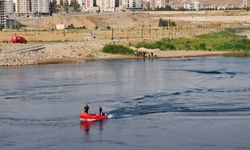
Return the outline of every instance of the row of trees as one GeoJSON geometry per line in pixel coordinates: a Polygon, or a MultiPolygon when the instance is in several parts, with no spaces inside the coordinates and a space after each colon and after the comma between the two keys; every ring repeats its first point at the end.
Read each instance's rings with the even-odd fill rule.
{"type": "MultiPolygon", "coordinates": [[[[146,11],[191,11],[188,9],[186,9],[182,7],[177,9],[172,8],[170,5],[166,5],[165,7],[159,7],[152,9],[153,8],[149,9],[143,9],[146,11]]],[[[198,10],[218,10],[218,7],[214,7],[216,8],[202,8],[198,10]]],[[[237,10],[243,9],[241,8],[237,7],[232,7],[234,8],[227,8],[224,10],[237,10]]],[[[246,9],[248,12],[250,9],[248,6],[247,8],[243,8],[244,9],[246,9]]],[[[223,10],[225,9],[221,9],[219,10],[223,10]]]]}
{"type": "Polygon", "coordinates": [[[160,18],[158,26],[161,27],[175,27],[176,25],[177,24],[173,21],[169,20],[167,20],[160,18]]]}

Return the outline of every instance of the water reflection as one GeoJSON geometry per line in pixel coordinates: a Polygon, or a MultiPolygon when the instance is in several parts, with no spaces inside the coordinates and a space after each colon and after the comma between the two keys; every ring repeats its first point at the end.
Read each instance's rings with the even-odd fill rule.
{"type": "Polygon", "coordinates": [[[103,126],[105,122],[105,121],[100,120],[102,121],[97,121],[91,122],[85,121],[80,123],[80,129],[86,133],[88,133],[92,127],[94,129],[98,128],[100,132],[101,131],[103,130],[103,126]]]}

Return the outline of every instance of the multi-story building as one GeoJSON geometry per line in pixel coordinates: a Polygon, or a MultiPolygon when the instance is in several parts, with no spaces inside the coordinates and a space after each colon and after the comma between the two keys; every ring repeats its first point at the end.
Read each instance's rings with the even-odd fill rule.
{"type": "Polygon", "coordinates": [[[170,0],[161,0],[161,7],[167,7],[165,6],[170,5],[170,0]]]}
{"type": "Polygon", "coordinates": [[[126,1],[128,0],[115,0],[115,7],[124,8],[126,8],[126,1]]]}
{"type": "Polygon", "coordinates": [[[243,5],[242,3],[243,6],[241,7],[245,8],[250,7],[250,0],[243,0],[243,5]]]}
{"type": "MultiPolygon", "coordinates": [[[[57,4],[57,5],[61,5],[61,3],[64,4],[67,2],[70,6],[71,2],[71,0],[56,0],[57,4]]],[[[80,6],[81,8],[84,0],[76,0],[80,6]]],[[[50,0],[51,2],[54,0],[50,0]]],[[[95,1],[97,0],[93,0],[95,1]]]]}
{"type": "Polygon", "coordinates": [[[92,11],[94,8],[94,0],[82,0],[82,10],[85,11],[92,11]]]}
{"type": "Polygon", "coordinates": [[[143,10],[150,10],[150,1],[146,0],[143,0],[143,10]]]}
{"type": "Polygon", "coordinates": [[[154,9],[157,8],[157,1],[159,0],[150,0],[150,9],[154,9]]]}
{"type": "Polygon", "coordinates": [[[6,17],[5,4],[5,0],[0,0],[0,25],[6,25],[6,17]]]}
{"type": "Polygon", "coordinates": [[[126,5],[126,8],[131,10],[134,11],[139,11],[143,10],[143,0],[127,0],[125,1],[126,5]]]}
{"type": "Polygon", "coordinates": [[[151,0],[149,1],[150,3],[150,9],[163,8],[167,7],[166,6],[166,5],[170,5],[170,0],[151,0]]]}
{"type": "Polygon", "coordinates": [[[202,3],[201,3],[197,1],[191,1],[193,2],[186,3],[184,4],[184,8],[190,10],[199,10],[203,8],[203,7],[202,3]]]}
{"type": "Polygon", "coordinates": [[[100,11],[103,12],[114,12],[115,10],[115,0],[97,0],[97,5],[100,11]]]}
{"type": "Polygon", "coordinates": [[[7,16],[13,14],[14,14],[14,5],[13,0],[5,0],[5,8],[7,16]]]}
{"type": "Polygon", "coordinates": [[[31,1],[29,0],[16,0],[16,11],[17,15],[22,15],[26,16],[30,15],[31,11],[31,1]]]}
{"type": "Polygon", "coordinates": [[[31,10],[33,15],[49,15],[50,13],[50,7],[49,9],[50,5],[50,1],[48,0],[31,0],[31,4],[32,4],[31,10]]]}
{"type": "MultiPolygon", "coordinates": [[[[64,5],[67,1],[69,5],[71,2],[71,0],[56,0],[57,4],[57,5],[61,5],[62,2],[64,5]]],[[[79,4],[80,4],[78,0],[77,0],[79,4]]],[[[52,1],[54,0],[50,0],[52,1]]]]}

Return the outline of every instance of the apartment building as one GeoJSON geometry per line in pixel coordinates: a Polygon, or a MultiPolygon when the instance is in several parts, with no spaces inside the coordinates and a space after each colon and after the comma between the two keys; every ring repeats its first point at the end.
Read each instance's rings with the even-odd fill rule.
{"type": "Polygon", "coordinates": [[[95,10],[94,9],[94,0],[82,0],[82,11],[86,11],[87,12],[95,10]]]}
{"type": "Polygon", "coordinates": [[[143,0],[143,10],[150,10],[150,1],[146,0],[143,0]]]}
{"type": "Polygon", "coordinates": [[[159,0],[150,0],[150,9],[154,9],[157,8],[157,1],[159,0]]]}
{"type": "Polygon", "coordinates": [[[5,0],[5,8],[7,16],[13,14],[14,14],[14,5],[13,0],[5,0]]]}
{"type": "Polygon", "coordinates": [[[115,10],[115,0],[97,0],[97,6],[98,6],[100,11],[103,12],[114,12],[115,10]]]}
{"type": "Polygon", "coordinates": [[[161,7],[166,7],[166,5],[170,5],[170,0],[161,0],[161,7]]]}
{"type": "Polygon", "coordinates": [[[5,1],[4,0],[0,0],[0,25],[6,25],[6,20],[5,7],[5,1]]]}
{"type": "Polygon", "coordinates": [[[202,2],[201,4],[199,1],[192,1],[184,4],[184,9],[193,10],[199,10],[203,8],[202,2]]]}
{"type": "MultiPolygon", "coordinates": [[[[62,3],[65,4],[67,1],[69,5],[71,2],[71,0],[56,0],[58,6],[59,5],[62,3]]],[[[50,0],[52,1],[54,0],[50,0]]],[[[80,4],[80,3],[79,2],[79,4],[80,4]]]]}
{"type": "Polygon", "coordinates": [[[31,10],[33,15],[49,15],[50,13],[50,0],[31,0],[31,6],[32,4],[31,10]]]}
{"type": "Polygon", "coordinates": [[[125,0],[125,4],[127,9],[129,9],[133,11],[142,11],[143,9],[143,0],[125,0]]]}
{"type": "Polygon", "coordinates": [[[30,15],[31,11],[31,1],[29,0],[16,0],[16,11],[17,15],[22,16],[26,16],[30,15]]]}
{"type": "Polygon", "coordinates": [[[166,5],[170,5],[170,0],[151,0],[149,1],[150,5],[150,9],[163,8],[167,7],[166,6],[166,5]]]}

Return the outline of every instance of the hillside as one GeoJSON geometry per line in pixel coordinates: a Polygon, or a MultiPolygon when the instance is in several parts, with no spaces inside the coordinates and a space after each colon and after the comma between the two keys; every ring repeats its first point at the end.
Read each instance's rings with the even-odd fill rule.
{"type": "Polygon", "coordinates": [[[109,26],[113,28],[118,28],[122,29],[126,28],[145,27],[157,27],[160,18],[169,19],[176,22],[178,26],[179,25],[187,25],[188,23],[197,24],[202,24],[206,23],[213,24],[213,23],[217,24],[218,23],[223,24],[226,26],[241,26],[243,25],[249,27],[250,25],[250,12],[242,10],[237,10],[233,11],[183,11],[149,11],[133,13],[131,12],[119,12],[111,13],[89,14],[85,14],[81,13],[77,14],[57,15],[49,17],[34,18],[23,18],[21,17],[17,18],[18,22],[24,25],[29,29],[38,29],[36,28],[45,29],[52,29],[56,27],[56,24],[61,23],[67,26],[72,24],[76,27],[84,27],[88,29],[94,29],[97,27],[100,29],[105,29],[109,26]]]}

